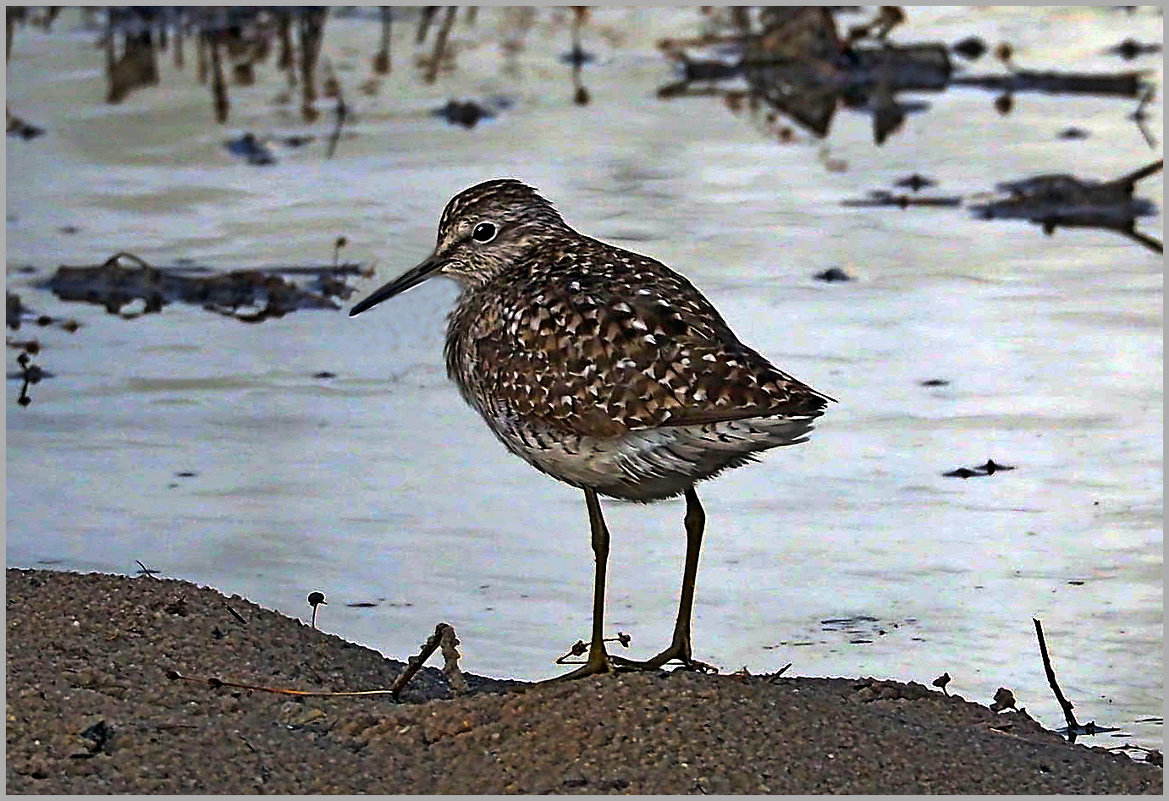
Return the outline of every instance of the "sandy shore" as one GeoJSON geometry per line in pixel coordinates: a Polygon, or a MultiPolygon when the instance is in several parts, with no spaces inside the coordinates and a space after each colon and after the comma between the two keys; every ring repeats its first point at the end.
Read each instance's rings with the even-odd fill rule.
{"type": "Polygon", "coordinates": [[[404,665],[236,597],[180,581],[11,569],[7,570],[7,790],[16,793],[943,793],[1162,793],[1162,768],[1097,748],[1069,744],[1019,712],[999,712],[920,685],[862,679],[627,673],[541,687],[468,676],[471,693],[454,698],[441,671],[426,667],[406,685],[400,704],[387,697],[296,697],[169,678],[167,673],[311,690],[355,690],[390,687],[404,665]]]}

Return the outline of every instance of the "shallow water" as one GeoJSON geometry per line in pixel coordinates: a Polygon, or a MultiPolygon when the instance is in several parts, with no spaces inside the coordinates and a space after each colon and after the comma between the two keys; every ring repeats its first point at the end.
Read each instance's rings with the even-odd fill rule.
{"type": "MultiPolygon", "coordinates": [[[[921,95],[932,106],[876,148],[867,114],[840,111],[828,140],[781,144],[712,97],[657,101],[654,90],[674,77],[652,42],[697,31],[695,11],[599,11],[583,43],[601,57],[583,71],[593,104],[572,106],[566,26],[544,11],[513,76],[501,71],[493,10],[482,9],[476,29],[455,28],[458,69],[427,88],[408,64],[412,26],[395,27],[395,71],[372,98],[351,88],[367,76],[377,30],[357,20],[330,19],[324,43],[357,117],[331,162],[320,145],[278,151],[277,167],[245,167],[221,143],[242,131],[327,133],[328,118],[308,127],[272,99],[284,83],[269,65],[253,88],[232,90],[232,121],[215,126],[205,89],[163,60],[161,86],[105,106],[101,51],[70,15],[51,33],[19,29],[7,75],[8,105],[49,134],[7,144],[7,285],[36,310],[80,321],[77,334],[29,326],[9,336],[41,340],[37,363],[54,373],[21,409],[16,381],[7,386],[7,564],[135,573],[136,562],[308,619],[307,592],[326,592],[320,627],[403,659],[444,619],[458,630],[467,671],[532,679],[555,674],[551,660],[588,635],[593,564],[581,493],[541,476],[505,452],[445,379],[440,355],[454,286],[433,281],[354,320],[339,312],[300,312],[253,327],[182,304],[128,321],[33,288],[60,264],[94,264],[123,249],[161,265],[188,258],[224,269],[330,259],[335,236],[348,237],[347,257],[377,266],[362,294],[428,255],[441,207],[454,192],[485,179],[510,174],[538,186],[579,230],[662,260],[689,276],[711,299],[740,336],[786,370],[836,399],[809,441],[700,487],[709,519],[694,616],[695,657],[722,667],[812,675],[873,675],[924,682],[949,671],[951,691],[986,704],[1002,685],[1048,727],[1064,725],[1037,653],[1031,617],[1041,618],[1060,682],[1082,721],[1121,727],[1132,739],[1097,737],[1088,742],[1161,747],[1163,604],[1163,260],[1113,232],[972,220],[966,209],[849,208],[840,204],[916,171],[940,181],[934,194],[973,196],[1003,181],[1056,171],[1112,179],[1158,158],[1128,117],[1134,101],[1020,93],[1009,117],[994,112],[992,94],[967,88],[921,95]],[[509,94],[513,107],[468,132],[428,115],[449,99],[509,94]],[[962,481],[941,473],[991,458],[1017,469],[962,481]],[[835,265],[857,280],[829,285],[812,276],[835,265]],[[1082,142],[1055,137],[1073,124],[1091,131],[1082,142]]],[[[952,42],[971,34],[1013,43],[1017,61],[1035,69],[1118,70],[1134,66],[1100,52],[1124,38],[1162,42],[1162,19],[1151,11],[914,9],[894,40],[952,42]]],[[[648,506],[607,504],[613,538],[607,630],[631,632],[636,655],[655,653],[670,637],[684,545],[680,500],[648,506]]],[[[1137,194],[1163,204],[1161,176],[1142,182],[1137,194]]],[[[1151,132],[1162,134],[1160,99],[1149,106],[1151,132]]],[[[1135,61],[1161,84],[1162,60],[1135,61]]],[[[1161,214],[1138,225],[1160,239],[1161,214]]],[[[1002,70],[987,56],[968,71],[1002,70]]]]}

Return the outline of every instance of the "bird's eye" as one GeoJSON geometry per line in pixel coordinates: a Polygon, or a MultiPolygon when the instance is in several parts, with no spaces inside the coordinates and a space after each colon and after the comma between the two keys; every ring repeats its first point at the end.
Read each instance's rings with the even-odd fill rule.
{"type": "Polygon", "coordinates": [[[472,231],[472,237],[476,242],[483,243],[489,242],[495,238],[497,234],[497,228],[493,223],[487,222],[479,222],[472,231]]]}

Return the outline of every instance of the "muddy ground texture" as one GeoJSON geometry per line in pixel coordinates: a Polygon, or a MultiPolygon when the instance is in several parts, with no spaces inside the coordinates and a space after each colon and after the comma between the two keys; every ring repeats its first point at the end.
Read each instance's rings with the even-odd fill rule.
{"type": "Polygon", "coordinates": [[[426,667],[406,685],[399,703],[386,696],[302,698],[169,678],[167,674],[314,690],[387,689],[404,668],[400,663],[242,599],[171,579],[8,569],[7,577],[7,790],[18,793],[769,793],[1162,793],[1162,769],[1119,754],[1068,742],[1017,711],[998,712],[921,685],[863,679],[624,673],[546,687],[467,676],[471,693],[451,698],[445,675],[426,667]]]}

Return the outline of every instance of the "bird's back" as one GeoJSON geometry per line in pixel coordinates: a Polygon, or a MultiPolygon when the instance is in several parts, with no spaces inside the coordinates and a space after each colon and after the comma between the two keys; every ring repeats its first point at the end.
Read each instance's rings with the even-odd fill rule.
{"type": "Polygon", "coordinates": [[[767,359],[740,342],[708,300],[684,278],[655,260],[571,232],[573,236],[544,244],[483,285],[466,288],[451,318],[446,351],[448,374],[508,448],[555,477],[620,497],[650,499],[680,492],[695,481],[747,460],[753,452],[799,441],[830,399],[774,367],[767,359]],[[673,465],[637,466],[648,449],[673,465]],[[605,471],[617,469],[620,486],[605,486],[605,471]],[[658,473],[678,473],[668,481],[652,481],[658,473]]]}

